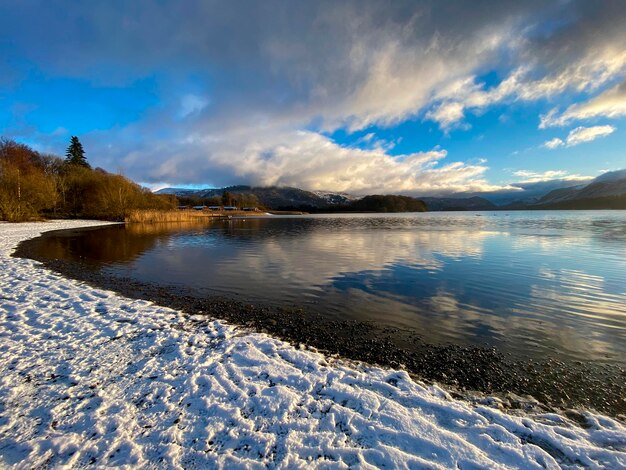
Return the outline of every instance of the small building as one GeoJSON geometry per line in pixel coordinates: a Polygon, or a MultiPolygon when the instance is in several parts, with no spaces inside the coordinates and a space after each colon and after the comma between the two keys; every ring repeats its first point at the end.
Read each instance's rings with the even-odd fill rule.
{"type": "Polygon", "coordinates": [[[200,211],[205,210],[207,206],[201,205],[197,205],[199,206],[193,206],[193,209],[196,210],[200,211]]]}
{"type": "Polygon", "coordinates": [[[254,207],[245,207],[241,210],[246,211],[258,211],[258,208],[254,207]]]}
{"type": "Polygon", "coordinates": [[[235,206],[224,206],[223,210],[226,211],[235,211],[239,209],[235,206]]]}
{"type": "Polygon", "coordinates": [[[222,210],[222,207],[220,206],[209,206],[208,209],[212,211],[218,211],[222,210]]]}
{"type": "Polygon", "coordinates": [[[189,206],[185,205],[180,205],[176,207],[180,210],[185,210],[190,208],[189,206]]]}

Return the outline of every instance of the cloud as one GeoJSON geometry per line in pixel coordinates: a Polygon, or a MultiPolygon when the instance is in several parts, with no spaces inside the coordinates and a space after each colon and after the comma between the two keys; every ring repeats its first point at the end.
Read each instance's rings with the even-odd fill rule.
{"type": "Polygon", "coordinates": [[[460,121],[464,118],[464,105],[458,102],[446,102],[441,104],[436,108],[430,111],[426,114],[426,118],[430,119],[439,123],[440,127],[444,129],[448,129],[460,121]]]}
{"type": "Polygon", "coordinates": [[[554,138],[546,142],[542,145],[545,147],[549,149],[554,149],[562,146],[565,145],[565,144],[562,139],[558,138],[554,138]]]}
{"type": "MultiPolygon", "coordinates": [[[[623,26],[626,16],[623,1],[603,1],[601,7],[590,2],[570,1],[565,9],[548,10],[541,13],[536,11],[534,17],[513,35],[509,36],[505,48],[514,65],[499,83],[489,86],[475,74],[461,77],[438,90],[435,96],[435,103],[426,117],[439,123],[442,128],[448,128],[462,119],[470,111],[479,112],[496,104],[550,99],[568,93],[589,94],[597,91],[623,77],[626,72],[626,31],[623,26]],[[436,112],[442,107],[456,110],[454,114],[436,112]]],[[[550,118],[556,118],[556,110],[546,119],[542,118],[541,128],[551,125],[562,125],[576,118],[596,116],[615,117],[624,116],[624,88],[623,84],[621,90],[614,89],[589,107],[572,105],[571,114],[567,113],[558,123],[552,123],[550,118]]]]}
{"type": "Polygon", "coordinates": [[[520,183],[532,183],[545,182],[553,180],[566,181],[587,181],[593,178],[592,177],[574,174],[570,174],[568,171],[562,170],[550,170],[543,172],[539,172],[528,170],[518,170],[512,174],[522,179],[517,182],[520,183]]]}
{"type": "Polygon", "coordinates": [[[589,142],[601,137],[604,137],[609,135],[615,131],[615,127],[608,125],[602,125],[604,126],[582,127],[578,127],[570,131],[566,140],[566,146],[574,146],[585,142],[589,142]]]}
{"type": "Polygon", "coordinates": [[[533,100],[571,90],[582,91],[596,88],[622,72],[626,62],[623,8],[617,3],[606,1],[602,8],[591,8],[581,1],[570,1],[566,12],[538,1],[468,2],[424,1],[419,3],[398,1],[391,6],[373,2],[322,2],[297,6],[269,1],[258,4],[218,6],[208,2],[136,2],[123,16],[114,2],[95,8],[91,5],[64,7],[22,3],[6,12],[2,26],[8,36],[20,39],[15,46],[23,55],[51,71],[95,80],[126,81],[120,70],[142,76],[167,67],[168,80],[179,82],[193,73],[208,80],[215,88],[212,112],[231,116],[245,110],[273,119],[277,114],[306,124],[314,119],[326,131],[344,127],[355,131],[373,125],[390,126],[416,116],[425,116],[447,128],[462,120],[466,110],[478,110],[506,100],[533,100]],[[491,88],[478,78],[482,72],[505,65],[502,81],[491,88]],[[114,73],[103,73],[102,63],[119,64],[114,73]],[[51,29],[64,33],[51,38],[41,32],[51,29]],[[568,61],[555,60],[567,55],[568,61]]]}
{"type": "MultiPolygon", "coordinates": [[[[111,1],[95,4],[91,2],[19,2],[0,8],[0,44],[10,44],[12,53],[44,75],[77,78],[95,85],[112,84],[123,86],[152,76],[161,102],[142,113],[138,122],[84,135],[101,167],[126,170],[133,178],[148,182],[227,184],[291,184],[309,188],[369,192],[441,193],[499,188],[485,182],[485,165],[460,162],[447,163],[450,158],[441,150],[390,156],[391,144],[371,137],[360,142],[365,149],[342,146],[327,136],[336,131],[372,133],[370,127],[392,126],[410,119],[431,119],[447,130],[461,127],[469,112],[479,113],[497,104],[553,98],[571,92],[588,96],[619,80],[626,64],[625,12],[621,1],[604,1],[601,8],[586,1],[552,2],[539,1],[401,1],[237,2],[221,3],[208,1],[164,2],[141,0],[132,3],[111,1]]],[[[0,80],[18,82],[24,77],[0,60],[0,80]]],[[[609,102],[618,99],[606,91],[609,102]]]]}
{"type": "Polygon", "coordinates": [[[392,125],[419,114],[428,104],[433,92],[450,81],[466,76],[485,63],[493,61],[519,30],[521,21],[533,11],[531,6],[512,1],[492,5],[478,1],[471,5],[434,1],[415,2],[399,1],[390,5],[374,1],[314,2],[304,5],[274,1],[224,5],[211,2],[154,2],[140,0],[122,9],[113,1],[99,6],[21,3],[0,14],[0,28],[23,56],[51,73],[116,83],[129,81],[129,75],[142,76],[165,70],[173,89],[193,74],[212,84],[212,112],[229,117],[240,112],[259,113],[272,120],[276,115],[305,124],[316,118],[324,131],[345,128],[358,131],[373,124],[392,125]],[[114,70],[103,70],[104,64],[115,64],[114,70]],[[51,37],[43,31],[63,31],[51,37]]]}
{"type": "Polygon", "coordinates": [[[415,195],[422,194],[444,194],[450,192],[498,190],[508,186],[490,185],[483,176],[487,169],[483,163],[469,164],[458,162],[447,163],[447,151],[440,149],[391,157],[383,148],[362,149],[339,145],[327,136],[311,131],[293,131],[265,128],[250,135],[226,136],[220,139],[198,135],[178,141],[175,146],[170,142],[156,142],[141,151],[130,152],[123,162],[126,171],[133,174],[137,172],[146,175],[142,180],[147,183],[167,181],[173,183],[207,183],[219,186],[237,183],[266,186],[294,186],[311,190],[331,189],[355,194],[386,193],[415,195]],[[146,160],[161,162],[146,173],[143,164],[146,160]]]}
{"type": "Polygon", "coordinates": [[[184,118],[192,114],[198,113],[208,106],[210,100],[206,97],[198,95],[192,94],[186,94],[181,98],[180,105],[180,110],[179,115],[184,118]]]}
{"type": "MultiPolygon", "coordinates": [[[[589,56],[580,57],[577,62],[557,72],[538,79],[532,78],[537,72],[538,67],[524,66],[515,69],[507,78],[491,89],[487,89],[484,83],[477,82],[475,77],[465,78],[451,87],[439,93],[438,97],[443,102],[427,113],[426,117],[439,123],[442,128],[447,128],[462,120],[467,110],[479,111],[501,102],[532,101],[557,96],[568,91],[581,92],[588,92],[596,90],[604,84],[622,74],[626,68],[626,53],[616,54],[610,48],[598,55],[598,51],[590,52],[589,56]]],[[[626,115],[626,85],[620,85],[624,89],[615,88],[605,93],[609,96],[600,95],[596,103],[594,99],[587,105],[573,105],[561,116],[557,117],[557,110],[553,110],[540,118],[540,128],[558,125],[563,125],[572,120],[598,116],[615,117],[626,115]]]]}
{"type": "Polygon", "coordinates": [[[539,128],[545,128],[566,125],[572,121],[599,118],[618,118],[626,115],[626,82],[622,82],[588,101],[570,106],[560,115],[556,109],[552,109],[549,113],[541,117],[539,128]]]}
{"type": "Polygon", "coordinates": [[[609,125],[602,125],[604,126],[582,127],[578,127],[570,131],[565,141],[559,138],[554,138],[544,143],[543,146],[549,149],[554,149],[560,147],[570,147],[595,140],[595,139],[607,136],[613,133],[617,129],[613,126],[609,125]]]}

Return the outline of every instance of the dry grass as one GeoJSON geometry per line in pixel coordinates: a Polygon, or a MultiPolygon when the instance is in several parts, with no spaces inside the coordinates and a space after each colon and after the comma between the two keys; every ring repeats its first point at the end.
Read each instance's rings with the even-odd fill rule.
{"type": "Polygon", "coordinates": [[[125,218],[125,222],[130,223],[150,223],[173,222],[189,222],[207,220],[213,218],[239,216],[259,216],[264,214],[261,212],[231,211],[199,211],[190,209],[182,210],[159,210],[149,209],[147,210],[133,210],[125,218]]]}
{"type": "Polygon", "coordinates": [[[203,219],[220,216],[222,214],[218,213],[192,210],[134,210],[125,218],[125,222],[136,223],[150,223],[173,222],[178,222],[199,221],[203,219]]]}
{"type": "Polygon", "coordinates": [[[198,217],[190,221],[158,223],[130,223],[126,225],[126,231],[131,234],[140,236],[149,235],[162,235],[181,232],[201,228],[207,227],[219,220],[215,217],[198,217]]]}

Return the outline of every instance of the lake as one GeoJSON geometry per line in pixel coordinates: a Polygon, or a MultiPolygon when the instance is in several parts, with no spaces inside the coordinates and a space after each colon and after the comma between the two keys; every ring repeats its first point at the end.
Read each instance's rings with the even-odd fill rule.
{"type": "Polygon", "coordinates": [[[518,212],[456,212],[393,214],[356,214],[265,217],[211,221],[200,225],[130,225],[71,232],[43,238],[38,250],[50,258],[77,260],[107,276],[156,284],[174,290],[185,288],[201,296],[217,296],[264,305],[292,306],[327,317],[362,321],[415,333],[427,343],[493,347],[516,358],[542,358],[553,355],[561,360],[626,364],[626,211],[522,211],[518,212]]]}

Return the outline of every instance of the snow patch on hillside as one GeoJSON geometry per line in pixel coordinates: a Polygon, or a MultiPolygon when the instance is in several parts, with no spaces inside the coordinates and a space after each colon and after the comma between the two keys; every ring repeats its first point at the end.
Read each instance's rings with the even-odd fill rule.
{"type": "Polygon", "coordinates": [[[348,193],[327,191],[311,191],[312,193],[326,201],[329,204],[343,204],[360,199],[359,197],[352,195],[348,193]]]}
{"type": "Polygon", "coordinates": [[[326,468],[373,467],[414,468],[626,468],[626,427],[614,419],[582,411],[586,424],[583,428],[558,414],[514,416],[487,406],[475,406],[451,398],[444,389],[414,382],[405,372],[351,364],[296,347],[263,334],[247,333],[227,324],[197,316],[192,317],[142,300],[133,300],[53,274],[33,261],[9,257],[18,242],[48,230],[95,225],[88,222],[64,221],[32,224],[0,224],[0,465],[19,468],[124,465],[147,468],[202,468],[222,466],[326,468]]]}

